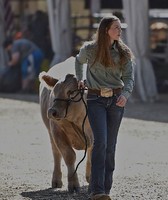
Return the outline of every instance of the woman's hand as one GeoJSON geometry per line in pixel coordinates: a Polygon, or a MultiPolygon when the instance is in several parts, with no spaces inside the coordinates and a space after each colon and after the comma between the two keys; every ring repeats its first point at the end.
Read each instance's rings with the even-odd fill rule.
{"type": "Polygon", "coordinates": [[[120,107],[124,107],[126,105],[127,101],[128,100],[124,97],[126,96],[120,95],[117,100],[117,101],[116,105],[120,107]]]}
{"type": "Polygon", "coordinates": [[[85,88],[85,85],[83,80],[79,80],[81,81],[78,81],[78,89],[82,89],[85,88]]]}

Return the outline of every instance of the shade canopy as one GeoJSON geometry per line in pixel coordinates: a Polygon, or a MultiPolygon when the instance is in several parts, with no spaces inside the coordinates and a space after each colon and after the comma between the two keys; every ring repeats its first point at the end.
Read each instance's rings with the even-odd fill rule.
{"type": "Polygon", "coordinates": [[[51,64],[51,66],[62,61],[71,56],[72,51],[71,24],[70,5],[70,1],[68,0],[47,0],[48,11],[50,28],[51,37],[52,45],[53,50],[55,54],[54,58],[51,64]]]}
{"type": "MultiPolygon", "coordinates": [[[[122,9],[124,7],[123,4],[122,0],[100,0],[101,2],[101,8],[109,8],[122,9]]],[[[166,0],[148,0],[150,10],[151,9],[168,9],[168,1],[166,0]]],[[[90,0],[85,0],[85,8],[89,8],[89,4],[90,0]]],[[[142,1],[140,0],[139,0],[140,2],[142,1]]]]}
{"type": "Polygon", "coordinates": [[[5,67],[5,66],[4,51],[2,45],[5,38],[4,27],[4,10],[3,1],[0,1],[0,69],[4,67],[5,67]]]}

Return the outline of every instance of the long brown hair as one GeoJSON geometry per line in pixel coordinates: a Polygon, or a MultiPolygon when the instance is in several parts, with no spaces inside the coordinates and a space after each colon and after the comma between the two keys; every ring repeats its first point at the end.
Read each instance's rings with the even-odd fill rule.
{"type": "MultiPolygon", "coordinates": [[[[93,64],[97,62],[97,61],[99,62],[106,67],[112,67],[116,66],[116,64],[113,58],[111,57],[109,43],[110,45],[110,38],[107,32],[110,28],[113,22],[116,21],[120,21],[119,18],[113,15],[112,16],[104,17],[101,20],[95,36],[96,50],[95,59],[93,63],[93,64]]],[[[126,44],[120,39],[118,40],[120,41],[115,41],[116,48],[118,49],[119,55],[119,60],[118,64],[122,67],[128,60],[129,59],[133,59],[133,54],[126,44]]]]}

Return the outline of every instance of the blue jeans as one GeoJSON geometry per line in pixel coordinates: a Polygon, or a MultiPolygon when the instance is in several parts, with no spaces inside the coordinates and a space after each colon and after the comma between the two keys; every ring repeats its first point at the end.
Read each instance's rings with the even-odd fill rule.
{"type": "Polygon", "coordinates": [[[30,55],[29,55],[25,58],[24,59],[22,62],[21,66],[22,78],[25,79],[30,75],[30,73],[32,73],[34,77],[33,78],[39,77],[38,76],[40,72],[40,69],[42,62],[44,58],[43,52],[42,51],[38,49],[38,50],[33,51],[31,55],[32,55],[33,61],[33,62],[34,63],[30,63],[29,58],[30,55]],[[33,69],[29,73],[29,66],[32,64],[33,66],[32,65],[33,69]]]}
{"type": "Polygon", "coordinates": [[[116,106],[117,95],[107,98],[89,94],[87,98],[88,112],[88,116],[89,120],[93,133],[94,137],[94,141],[91,161],[92,165],[91,170],[90,192],[94,194],[106,193],[106,194],[110,193],[110,189],[112,188],[113,173],[115,166],[115,151],[118,133],[120,125],[123,115],[124,111],[123,107],[116,106]]]}

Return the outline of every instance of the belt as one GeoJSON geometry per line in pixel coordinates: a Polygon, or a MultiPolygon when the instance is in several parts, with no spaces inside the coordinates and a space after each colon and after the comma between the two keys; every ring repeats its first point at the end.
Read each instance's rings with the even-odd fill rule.
{"type": "MultiPolygon", "coordinates": [[[[121,94],[122,89],[120,88],[116,88],[118,89],[111,89],[111,92],[109,93],[111,95],[108,95],[108,92],[107,95],[103,96],[105,97],[109,97],[117,94],[121,94]]],[[[94,89],[88,88],[88,94],[95,94],[99,96],[102,96],[102,94],[101,90],[97,89],[94,89]]]]}

